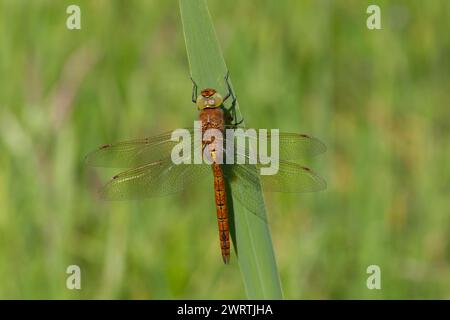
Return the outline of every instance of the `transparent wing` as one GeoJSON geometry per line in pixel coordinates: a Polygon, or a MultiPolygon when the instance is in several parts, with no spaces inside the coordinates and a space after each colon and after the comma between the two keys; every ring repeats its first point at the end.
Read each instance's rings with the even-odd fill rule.
{"type": "Polygon", "coordinates": [[[248,210],[263,218],[261,214],[264,210],[260,189],[270,192],[283,192],[300,193],[320,191],[326,189],[326,181],[310,169],[292,162],[280,161],[278,173],[274,175],[261,175],[259,170],[262,166],[245,164],[226,165],[225,173],[231,184],[232,193],[233,197],[243,204],[248,210]]]}
{"type": "Polygon", "coordinates": [[[264,221],[267,222],[265,214],[264,200],[261,189],[261,185],[258,179],[258,175],[254,165],[224,165],[224,174],[228,182],[230,182],[232,198],[239,202],[252,213],[256,215],[264,221]],[[256,172],[252,172],[254,168],[256,172]]]}
{"type": "MultiPolygon", "coordinates": [[[[172,132],[166,132],[166,133],[148,138],[138,139],[120,142],[113,144],[107,144],[100,147],[86,156],[86,163],[92,166],[107,167],[130,168],[144,165],[167,158],[170,154],[173,147],[179,142],[171,140],[172,132]]],[[[192,134],[193,129],[185,129],[192,134]]]]}
{"type": "Polygon", "coordinates": [[[264,191],[273,192],[297,193],[314,192],[325,190],[327,186],[326,181],[311,169],[292,162],[281,160],[279,164],[279,171],[273,175],[260,175],[264,191]]]}
{"type": "MultiPolygon", "coordinates": [[[[210,166],[205,164],[174,164],[170,156],[164,159],[132,169],[123,172],[113,177],[100,191],[100,195],[103,199],[110,200],[118,200],[137,199],[168,195],[176,193],[189,188],[208,174],[206,173],[211,173],[210,166]]],[[[186,155],[179,160],[184,161],[190,155],[186,155]]]]}
{"type": "MultiPolygon", "coordinates": [[[[327,148],[325,144],[316,138],[305,134],[280,132],[279,133],[268,130],[262,130],[252,129],[256,131],[257,135],[253,137],[250,133],[245,135],[246,139],[256,142],[258,146],[266,144],[270,154],[274,145],[273,143],[274,139],[278,138],[279,144],[279,155],[280,159],[289,160],[305,159],[307,157],[311,157],[325,152],[327,148]]],[[[248,133],[248,128],[243,128],[228,126],[226,128],[242,129],[246,133],[248,133]]],[[[237,135],[234,140],[238,139],[237,135]]]]}
{"type": "Polygon", "coordinates": [[[184,164],[174,165],[170,158],[169,158],[123,172],[113,177],[100,191],[100,195],[103,199],[110,200],[117,200],[138,199],[173,194],[189,188],[208,174],[211,174],[210,166],[201,164],[184,164]]]}

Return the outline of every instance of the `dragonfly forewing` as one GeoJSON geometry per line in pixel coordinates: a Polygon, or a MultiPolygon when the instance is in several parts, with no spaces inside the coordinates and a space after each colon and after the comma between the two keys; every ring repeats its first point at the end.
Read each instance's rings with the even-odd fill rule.
{"type": "MultiPolygon", "coordinates": [[[[171,140],[172,132],[168,132],[160,135],[148,138],[125,141],[112,144],[103,145],[96,150],[90,153],[86,157],[86,163],[92,166],[118,168],[131,168],[141,166],[165,159],[171,154],[171,151],[178,142],[171,140]]],[[[192,135],[193,129],[187,129],[192,135]]]]}
{"type": "MultiPolygon", "coordinates": [[[[278,148],[279,158],[285,160],[290,160],[295,161],[318,155],[326,151],[326,145],[317,138],[304,134],[280,132],[276,133],[269,130],[259,131],[255,129],[256,135],[250,135],[248,129],[236,127],[227,126],[226,129],[240,129],[244,131],[243,137],[249,141],[247,142],[254,142],[260,151],[262,146],[267,150],[269,154],[273,154],[273,148],[275,148],[274,139],[278,139],[278,148]]],[[[237,139],[239,139],[239,135],[237,133],[234,137],[234,143],[237,147],[237,139]]],[[[245,151],[246,155],[250,155],[248,147],[245,151]]]]}

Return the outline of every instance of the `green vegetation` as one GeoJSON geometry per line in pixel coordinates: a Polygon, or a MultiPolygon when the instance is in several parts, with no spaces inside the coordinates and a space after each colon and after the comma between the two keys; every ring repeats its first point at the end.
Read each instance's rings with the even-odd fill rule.
{"type": "MultiPolygon", "coordinates": [[[[382,10],[382,30],[371,31],[365,27],[368,1],[211,1],[207,1],[247,126],[313,134],[328,145],[328,153],[308,164],[328,179],[328,191],[315,194],[266,194],[265,200],[285,299],[323,298],[449,298],[450,276],[449,206],[450,156],[450,78],[449,1],[378,1],[382,10]],[[373,264],[381,266],[382,290],[366,289],[366,267],[373,264]]],[[[218,244],[212,180],[200,182],[198,187],[180,195],[135,202],[108,203],[97,200],[96,189],[118,170],[95,170],[84,165],[85,153],[104,143],[151,135],[191,125],[198,112],[190,101],[191,83],[177,1],[78,1],[82,11],[82,30],[66,30],[66,1],[1,1],[0,6],[0,298],[135,298],[139,299],[178,298],[246,298],[235,255],[230,266],[223,265],[218,244]],[[82,274],[82,291],[66,290],[67,265],[79,264],[82,274]]]]}

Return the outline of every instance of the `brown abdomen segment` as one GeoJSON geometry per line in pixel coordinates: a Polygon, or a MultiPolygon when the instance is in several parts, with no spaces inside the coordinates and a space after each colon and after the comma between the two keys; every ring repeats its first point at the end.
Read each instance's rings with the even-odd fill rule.
{"type": "Polygon", "coordinates": [[[226,195],[224,179],[222,169],[219,164],[214,163],[212,165],[214,177],[215,197],[216,206],[218,223],[219,231],[219,236],[222,255],[224,263],[228,265],[230,258],[230,242],[229,233],[228,210],[226,200],[226,195]]]}

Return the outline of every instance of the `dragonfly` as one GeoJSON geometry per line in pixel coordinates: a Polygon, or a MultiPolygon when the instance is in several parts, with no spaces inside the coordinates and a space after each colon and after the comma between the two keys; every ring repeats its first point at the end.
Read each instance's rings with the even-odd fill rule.
{"type": "MultiPolygon", "coordinates": [[[[300,159],[326,152],[326,145],[316,138],[305,134],[278,132],[278,150],[279,156],[278,173],[271,175],[261,175],[258,170],[263,164],[237,163],[230,164],[217,162],[218,154],[230,152],[236,153],[241,152],[235,148],[230,149],[224,148],[232,137],[223,137],[223,141],[202,137],[201,143],[190,142],[195,153],[198,149],[210,156],[211,164],[183,163],[175,164],[170,155],[177,142],[172,139],[172,131],[155,136],[103,145],[85,156],[87,164],[93,166],[123,168],[127,169],[111,178],[99,191],[100,197],[107,200],[124,200],[148,198],[173,194],[192,188],[203,178],[213,173],[215,201],[219,233],[219,239],[223,263],[228,264],[230,260],[229,204],[226,197],[231,193],[231,199],[239,201],[248,211],[266,221],[261,195],[261,191],[298,193],[320,191],[326,189],[326,181],[311,169],[296,163],[300,159]]],[[[198,119],[201,123],[201,134],[212,128],[223,132],[229,128],[241,128],[243,120],[237,121],[236,110],[236,98],[229,81],[229,72],[225,77],[227,92],[223,97],[217,90],[210,88],[203,89],[197,95],[198,87],[193,79],[192,101],[199,111],[198,119]],[[226,107],[225,102],[231,98],[231,107],[226,107]]],[[[272,132],[266,132],[264,139],[270,140],[272,132]]],[[[250,156],[246,151],[241,154],[246,160],[250,156]]],[[[189,127],[188,132],[193,133],[195,129],[189,127]]]]}

